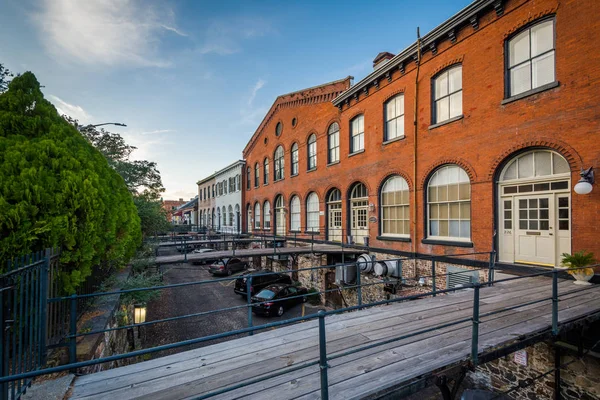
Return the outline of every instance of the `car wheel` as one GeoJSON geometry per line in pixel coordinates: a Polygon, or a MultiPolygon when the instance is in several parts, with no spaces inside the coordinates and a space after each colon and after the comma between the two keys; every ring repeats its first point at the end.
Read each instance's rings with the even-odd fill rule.
{"type": "Polygon", "coordinates": [[[307,296],[303,296],[302,298],[302,302],[305,303],[306,303],[308,299],[307,300],[307,296]]]}
{"type": "Polygon", "coordinates": [[[283,306],[279,306],[277,313],[278,316],[282,316],[284,312],[284,310],[283,306]]]}

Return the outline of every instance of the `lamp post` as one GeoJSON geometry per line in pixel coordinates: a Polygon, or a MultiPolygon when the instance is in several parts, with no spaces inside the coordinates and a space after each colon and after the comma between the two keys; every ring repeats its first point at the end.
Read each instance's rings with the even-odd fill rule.
{"type": "MultiPolygon", "coordinates": [[[[144,305],[141,305],[137,304],[139,305],[134,305],[134,324],[138,325],[141,324],[145,323],[146,319],[146,308],[148,308],[144,305]]],[[[140,331],[140,326],[138,326],[138,338],[142,337],[141,336],[140,331]]]]}
{"type": "Polygon", "coordinates": [[[581,178],[580,179],[573,189],[574,189],[575,193],[583,195],[590,194],[593,188],[592,184],[594,183],[594,176],[593,167],[591,167],[586,170],[582,169],[580,173],[581,178]]]}

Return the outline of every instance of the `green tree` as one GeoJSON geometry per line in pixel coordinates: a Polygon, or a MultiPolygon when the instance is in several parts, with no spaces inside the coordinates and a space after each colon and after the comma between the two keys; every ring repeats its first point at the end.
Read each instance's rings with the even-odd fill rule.
{"type": "Polygon", "coordinates": [[[103,155],[86,141],[73,126],[59,116],[53,105],[44,99],[38,81],[30,71],[11,80],[6,92],[0,95],[0,268],[5,265],[8,258],[50,246],[62,247],[61,261],[64,268],[62,278],[65,291],[72,292],[91,272],[93,266],[122,264],[130,260],[141,240],[140,220],[131,195],[123,179],[108,164],[103,155]]]}

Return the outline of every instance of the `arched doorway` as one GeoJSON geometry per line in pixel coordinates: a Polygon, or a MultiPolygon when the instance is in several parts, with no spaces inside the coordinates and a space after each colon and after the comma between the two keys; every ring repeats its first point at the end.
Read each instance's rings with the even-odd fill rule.
{"type": "Polygon", "coordinates": [[[364,238],[369,237],[368,224],[368,192],[366,186],[361,183],[356,183],[351,190],[350,199],[350,235],[352,235],[353,241],[358,244],[364,244],[364,238]]]}
{"type": "Polygon", "coordinates": [[[250,204],[248,204],[247,207],[247,232],[249,233],[253,231],[252,216],[252,210],[250,204]]]}
{"type": "Polygon", "coordinates": [[[278,235],[285,236],[286,232],[285,204],[284,200],[282,195],[278,195],[275,200],[275,218],[276,234],[278,235]]]}
{"type": "Polygon", "coordinates": [[[234,224],[235,232],[237,233],[241,233],[241,221],[240,206],[237,204],[236,203],[234,210],[234,224]]]}
{"type": "Polygon", "coordinates": [[[560,262],[560,254],[571,251],[571,213],[570,182],[571,172],[567,160],[556,152],[548,150],[533,150],[515,156],[506,163],[501,172],[498,181],[498,204],[497,211],[499,226],[499,261],[550,266],[557,266],[560,262]]]}
{"type": "Polygon", "coordinates": [[[342,242],[342,212],[341,193],[339,189],[332,189],[327,198],[327,240],[331,241],[342,242]]]}

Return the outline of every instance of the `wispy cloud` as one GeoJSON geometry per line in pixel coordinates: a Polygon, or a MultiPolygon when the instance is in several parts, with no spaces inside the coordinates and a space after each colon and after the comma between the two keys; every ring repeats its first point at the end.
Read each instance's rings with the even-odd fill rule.
{"type": "Polygon", "coordinates": [[[58,60],[94,65],[149,67],[163,67],[171,65],[169,61],[160,58],[158,51],[162,34],[168,31],[183,37],[187,35],[175,27],[173,11],[162,7],[135,0],[41,0],[41,8],[32,15],[34,23],[40,32],[42,40],[48,52],[58,60]]]}
{"type": "Polygon", "coordinates": [[[150,131],[140,132],[140,135],[150,135],[161,134],[165,133],[176,132],[175,130],[168,129],[164,129],[162,130],[156,130],[150,131]]]}
{"type": "Polygon", "coordinates": [[[80,123],[84,123],[90,121],[91,117],[81,106],[77,105],[71,104],[54,95],[48,95],[47,97],[50,102],[54,104],[59,114],[63,115],[63,114],[71,117],[77,119],[80,123]]]}
{"type": "Polygon", "coordinates": [[[248,100],[248,106],[252,106],[252,104],[255,98],[257,93],[266,83],[267,82],[262,79],[259,79],[256,83],[254,87],[248,100]]]}
{"type": "Polygon", "coordinates": [[[228,55],[240,52],[244,41],[265,36],[271,34],[275,34],[276,30],[272,27],[270,23],[262,18],[250,18],[242,18],[213,21],[209,23],[205,32],[203,42],[197,51],[201,54],[208,54],[213,53],[219,55],[228,55]]]}

